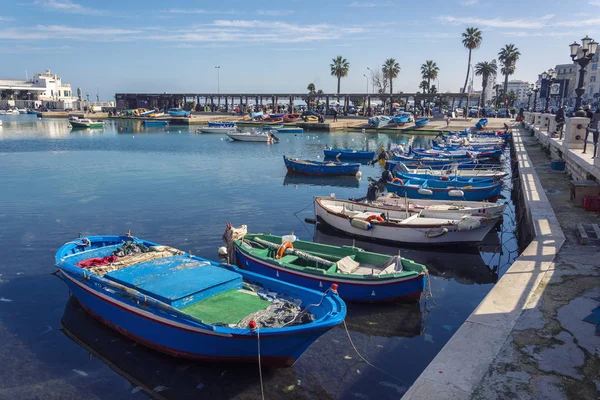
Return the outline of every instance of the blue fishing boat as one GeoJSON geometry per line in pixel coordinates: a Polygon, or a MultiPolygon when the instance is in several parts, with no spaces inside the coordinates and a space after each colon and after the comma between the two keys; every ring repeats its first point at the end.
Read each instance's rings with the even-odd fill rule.
{"type": "Polygon", "coordinates": [[[168,125],[169,121],[165,120],[144,120],[143,123],[146,126],[164,126],[168,125]]]}
{"type": "Polygon", "coordinates": [[[390,122],[392,118],[388,116],[376,116],[368,119],[368,125],[373,128],[380,128],[386,125],[390,122]]]}
{"type": "Polygon", "coordinates": [[[403,162],[408,165],[411,163],[420,163],[420,165],[425,165],[430,166],[451,164],[455,162],[466,162],[470,161],[473,163],[481,162],[483,161],[490,162],[494,159],[487,157],[477,157],[476,159],[470,158],[457,158],[441,157],[425,156],[414,154],[408,155],[404,154],[400,154],[394,153],[394,160],[403,162]]]}
{"type": "Polygon", "coordinates": [[[324,291],[334,283],[338,285],[339,296],[346,301],[371,302],[401,301],[410,302],[419,301],[426,284],[428,272],[425,266],[405,258],[368,252],[356,247],[346,246],[334,246],[298,240],[288,241],[290,237],[261,234],[248,234],[234,242],[237,264],[241,267],[257,273],[297,285],[319,291],[324,291]]]}
{"type": "Polygon", "coordinates": [[[415,126],[418,128],[426,126],[429,122],[430,120],[427,118],[420,118],[415,120],[415,126]]]}
{"type": "Polygon", "coordinates": [[[470,144],[466,146],[461,145],[457,145],[441,144],[436,142],[432,140],[431,145],[432,149],[436,150],[445,151],[458,151],[462,150],[475,151],[487,151],[500,150],[504,148],[504,145],[476,144],[470,144]]]}
{"type": "Polygon", "coordinates": [[[276,130],[280,128],[283,128],[283,125],[281,124],[277,125],[262,125],[261,128],[263,130],[276,130]]]}
{"type": "Polygon", "coordinates": [[[467,182],[432,180],[413,179],[403,180],[395,178],[394,181],[386,183],[386,189],[391,193],[395,193],[400,196],[405,196],[409,198],[420,199],[445,200],[454,200],[461,199],[467,201],[480,201],[496,197],[500,194],[502,184],[498,183],[476,182],[471,183],[467,182]]]}
{"type": "Polygon", "coordinates": [[[471,169],[478,168],[478,166],[482,164],[475,160],[457,162],[444,160],[445,161],[435,160],[412,159],[407,161],[397,160],[390,160],[386,161],[385,169],[392,170],[400,163],[403,163],[406,167],[411,168],[422,168],[424,167],[434,169],[448,169],[452,168],[457,169],[471,169]]]}
{"type": "Polygon", "coordinates": [[[485,128],[488,123],[488,119],[486,118],[482,118],[475,125],[478,130],[482,130],[485,129],[485,128]]]}
{"type": "Polygon", "coordinates": [[[234,122],[213,122],[209,121],[208,123],[208,127],[228,128],[234,128],[236,127],[236,123],[234,122]]]}
{"type": "Polygon", "coordinates": [[[289,174],[297,174],[325,176],[356,175],[359,171],[360,167],[360,163],[351,163],[327,161],[323,162],[306,160],[301,160],[296,158],[286,157],[284,154],[284,162],[289,174]]]}
{"type": "Polygon", "coordinates": [[[168,110],[168,114],[173,117],[184,117],[190,115],[190,111],[186,111],[180,108],[171,108],[169,109],[168,110]]]}
{"type": "Polygon", "coordinates": [[[310,290],[224,264],[220,264],[165,246],[128,236],[93,236],[76,239],[63,245],[56,253],[56,266],[70,290],[87,312],[116,331],[148,347],[177,357],[218,362],[256,362],[277,367],[290,367],[317,338],[343,321],[346,313],[345,304],[336,293],[336,287],[325,293],[310,290]],[[280,307],[279,303],[292,308],[291,313],[280,307]]]}
{"type": "Polygon", "coordinates": [[[279,133],[302,133],[304,132],[303,128],[297,127],[284,127],[280,128],[276,128],[275,130],[279,133]]]}
{"type": "Polygon", "coordinates": [[[416,157],[420,157],[441,158],[453,160],[466,160],[476,158],[497,159],[502,155],[503,151],[499,149],[484,151],[480,151],[472,150],[474,151],[460,149],[456,150],[438,150],[434,149],[430,150],[418,149],[411,148],[409,155],[412,155],[416,157]]]}
{"type": "Polygon", "coordinates": [[[415,180],[435,180],[455,182],[461,182],[470,184],[473,183],[492,183],[498,180],[498,179],[491,177],[468,177],[448,175],[440,175],[428,173],[415,173],[394,171],[394,176],[404,181],[415,180]]]}
{"type": "Polygon", "coordinates": [[[156,111],[154,110],[148,110],[150,111],[146,111],[139,114],[139,116],[146,117],[156,113],[156,111]]]}
{"type": "Polygon", "coordinates": [[[37,115],[37,111],[30,109],[28,109],[27,112],[27,114],[33,115],[37,115]]]}
{"type": "Polygon", "coordinates": [[[279,119],[284,117],[285,115],[284,113],[281,113],[277,114],[270,114],[269,117],[271,119],[279,119]]]}
{"type": "Polygon", "coordinates": [[[375,158],[375,153],[371,151],[367,151],[346,149],[340,149],[335,148],[331,149],[324,149],[324,153],[325,157],[333,158],[346,159],[367,159],[371,160],[375,158]]]}
{"type": "Polygon", "coordinates": [[[398,114],[392,118],[392,121],[397,124],[405,124],[405,123],[409,122],[410,116],[411,115],[405,114],[398,114]]]}

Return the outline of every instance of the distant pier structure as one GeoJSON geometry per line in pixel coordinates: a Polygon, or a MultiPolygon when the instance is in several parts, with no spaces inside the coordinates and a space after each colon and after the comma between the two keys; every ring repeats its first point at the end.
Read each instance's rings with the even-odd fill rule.
{"type": "MultiPolygon", "coordinates": [[[[247,112],[251,108],[277,105],[286,104],[292,106],[298,101],[309,105],[319,103],[324,105],[327,111],[331,105],[339,105],[340,109],[346,110],[351,104],[361,100],[368,107],[377,102],[390,101],[390,94],[368,93],[335,94],[325,93],[318,94],[298,93],[230,93],[226,94],[204,93],[164,93],[160,94],[146,93],[118,93],[115,95],[117,109],[153,108],[164,109],[176,107],[187,107],[191,104],[195,104],[196,110],[201,111],[218,108],[224,108],[229,111],[239,107],[242,112],[247,112]]],[[[392,98],[394,102],[400,102],[404,100],[407,105],[411,100],[416,104],[429,101],[437,103],[440,99],[449,103],[452,110],[459,105],[478,105],[480,93],[437,93],[433,94],[413,93],[395,93],[392,98]]]]}

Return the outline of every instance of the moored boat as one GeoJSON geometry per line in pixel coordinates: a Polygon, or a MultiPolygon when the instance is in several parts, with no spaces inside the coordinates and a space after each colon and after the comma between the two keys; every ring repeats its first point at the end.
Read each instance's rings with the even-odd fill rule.
{"type": "Polygon", "coordinates": [[[387,116],[375,116],[368,119],[368,125],[373,128],[380,128],[388,124],[392,119],[391,117],[387,116]]]}
{"type": "Polygon", "coordinates": [[[285,127],[281,128],[276,128],[275,130],[279,133],[303,133],[304,131],[304,129],[299,127],[285,127]]]}
{"type": "Polygon", "coordinates": [[[317,116],[311,115],[307,115],[303,117],[302,117],[305,122],[313,123],[317,123],[319,120],[317,116]]]}
{"type": "Polygon", "coordinates": [[[488,119],[486,118],[482,118],[475,124],[476,129],[481,130],[485,129],[487,124],[488,124],[488,119]]]}
{"type": "Polygon", "coordinates": [[[329,149],[325,148],[324,151],[324,156],[326,157],[344,159],[367,159],[371,160],[375,157],[375,153],[371,151],[356,150],[348,149],[341,149],[335,148],[329,149]]]}
{"type": "Polygon", "coordinates": [[[410,116],[407,114],[399,114],[393,117],[392,118],[392,122],[394,122],[396,124],[404,124],[408,122],[409,122],[410,116]]]}
{"type": "Polygon", "coordinates": [[[438,215],[446,214],[483,215],[489,217],[502,217],[506,204],[487,202],[475,202],[456,200],[438,200],[416,199],[410,199],[406,197],[401,197],[392,192],[386,195],[380,196],[370,204],[380,207],[390,207],[396,210],[405,212],[414,213],[425,211],[425,214],[432,212],[438,215]]]}
{"type": "Polygon", "coordinates": [[[199,133],[234,133],[238,131],[235,127],[217,126],[202,126],[204,127],[197,128],[196,132],[199,133]]]}
{"type": "Polygon", "coordinates": [[[28,109],[27,112],[27,114],[33,115],[37,115],[37,111],[36,111],[32,109],[28,109]]]}
{"type": "Polygon", "coordinates": [[[285,114],[283,118],[284,122],[294,122],[300,119],[300,114],[285,114]]]}
{"type": "Polygon", "coordinates": [[[316,219],[335,229],[350,235],[385,242],[403,243],[417,245],[464,244],[480,242],[493,227],[499,219],[468,215],[455,219],[444,216],[438,217],[417,213],[407,216],[405,211],[399,211],[391,210],[385,207],[378,207],[356,202],[321,197],[317,197],[314,202],[316,219]]]}
{"type": "Polygon", "coordinates": [[[392,171],[395,173],[417,174],[421,175],[426,174],[432,177],[428,179],[439,179],[443,177],[447,177],[476,178],[490,178],[494,180],[499,180],[508,174],[498,165],[484,165],[478,164],[474,165],[474,168],[466,169],[466,165],[464,169],[459,169],[457,163],[455,169],[452,165],[448,165],[447,168],[442,169],[424,168],[408,168],[403,162],[398,162],[392,171]]]}
{"type": "Polygon", "coordinates": [[[357,247],[341,246],[341,247],[290,239],[291,235],[281,237],[267,234],[247,234],[234,242],[236,262],[241,268],[290,283],[319,291],[325,291],[334,283],[338,285],[338,293],[343,300],[361,302],[378,302],[393,301],[414,302],[419,301],[425,286],[428,274],[426,267],[406,258],[367,252],[357,247]]]}
{"type": "Polygon", "coordinates": [[[354,163],[326,161],[325,162],[306,160],[301,160],[297,158],[283,156],[285,165],[289,173],[294,174],[325,176],[356,175],[360,169],[360,163],[354,163]]]}
{"type": "Polygon", "coordinates": [[[215,122],[209,121],[208,123],[208,127],[228,128],[236,128],[236,122],[215,122]]]}
{"type": "Polygon", "coordinates": [[[346,313],[345,305],[333,289],[325,293],[310,290],[237,268],[231,265],[220,264],[165,246],[128,236],[92,236],[71,241],[62,246],[56,253],[56,265],[70,291],[89,314],[120,333],[150,348],[178,357],[208,361],[257,363],[279,367],[290,367],[318,337],[343,321],[346,313]],[[256,344],[260,339],[260,354],[256,344]]]}
{"type": "Polygon", "coordinates": [[[497,197],[500,193],[502,186],[500,183],[481,182],[462,182],[456,181],[417,179],[413,178],[404,180],[395,177],[394,180],[385,184],[387,190],[400,196],[405,196],[409,198],[421,199],[444,200],[457,200],[480,201],[497,197]]]}
{"type": "Polygon", "coordinates": [[[103,128],[104,126],[104,122],[100,121],[94,121],[90,119],[86,118],[72,118],[74,119],[69,119],[69,123],[70,123],[72,128],[74,129],[79,128],[103,128]]]}
{"type": "Polygon", "coordinates": [[[258,132],[252,131],[250,132],[226,132],[226,135],[230,138],[235,141],[256,142],[260,142],[275,143],[280,140],[270,132],[258,132]]]}
{"type": "Polygon", "coordinates": [[[165,126],[169,124],[169,121],[165,120],[144,120],[143,123],[146,126],[165,126]]]}

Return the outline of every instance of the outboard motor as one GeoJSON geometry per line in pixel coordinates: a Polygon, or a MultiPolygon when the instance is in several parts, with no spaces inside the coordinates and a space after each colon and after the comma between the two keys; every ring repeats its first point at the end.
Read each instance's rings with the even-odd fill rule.
{"type": "Polygon", "coordinates": [[[384,183],[392,181],[394,177],[391,171],[389,170],[384,170],[381,177],[380,182],[384,183]]]}
{"type": "Polygon", "coordinates": [[[381,193],[379,189],[379,184],[375,182],[373,182],[369,184],[369,185],[366,198],[368,202],[372,202],[376,201],[380,194],[381,193]]]}

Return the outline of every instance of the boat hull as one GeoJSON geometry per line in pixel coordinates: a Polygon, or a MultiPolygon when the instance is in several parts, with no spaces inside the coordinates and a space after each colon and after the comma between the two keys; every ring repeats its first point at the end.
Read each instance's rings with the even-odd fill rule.
{"type": "Polygon", "coordinates": [[[333,283],[337,284],[340,297],[346,301],[363,302],[390,302],[394,301],[405,302],[418,302],[426,284],[426,275],[422,274],[415,277],[386,280],[379,279],[377,280],[356,282],[356,280],[346,280],[335,277],[328,277],[324,275],[316,275],[295,271],[291,271],[278,265],[272,264],[244,252],[236,246],[236,257],[238,266],[259,274],[278,279],[296,285],[319,291],[326,291],[333,283]]]}
{"type": "Polygon", "coordinates": [[[381,207],[388,207],[392,209],[405,211],[407,202],[409,205],[409,210],[416,212],[429,208],[433,209],[438,213],[444,213],[439,208],[440,205],[456,206],[456,209],[449,208],[447,212],[452,214],[459,212],[463,214],[478,215],[483,215],[491,217],[499,217],[503,215],[506,204],[502,204],[483,202],[447,201],[421,199],[417,202],[413,201],[406,201],[406,198],[394,196],[395,197],[381,196],[372,204],[381,207]]]}
{"type": "Polygon", "coordinates": [[[168,121],[143,121],[143,124],[146,126],[164,126],[168,125],[168,121]]]}
{"type": "Polygon", "coordinates": [[[230,133],[226,133],[228,137],[235,141],[254,142],[261,142],[268,143],[272,142],[272,138],[271,137],[267,135],[257,134],[242,134],[230,133]]]}
{"type": "Polygon", "coordinates": [[[486,221],[478,228],[465,231],[460,231],[453,225],[440,225],[448,230],[446,233],[438,236],[431,235],[432,231],[438,231],[438,227],[433,228],[429,226],[406,226],[400,227],[394,226],[378,225],[369,230],[365,230],[357,228],[351,225],[350,219],[343,215],[331,212],[324,208],[316,198],[315,203],[315,215],[318,222],[351,236],[363,238],[372,241],[379,241],[391,243],[402,243],[421,246],[435,245],[464,244],[475,244],[481,242],[488,232],[493,228],[497,221],[486,221]]]}
{"type": "MultiPolygon", "coordinates": [[[[233,337],[229,335],[218,335],[200,332],[189,327],[177,326],[173,321],[148,312],[135,304],[110,296],[109,292],[102,293],[95,290],[84,280],[80,281],[61,269],[66,282],[73,295],[88,313],[114,330],[148,347],[173,356],[189,359],[207,361],[257,363],[257,344],[256,337],[250,336],[233,337]]],[[[276,367],[291,367],[311,343],[329,329],[322,329],[299,335],[270,337],[266,334],[261,334],[261,364],[276,367]]]]}
{"type": "Polygon", "coordinates": [[[324,149],[324,156],[329,158],[350,159],[367,159],[372,160],[375,156],[374,152],[356,150],[336,149],[324,149]]]}
{"type": "Polygon", "coordinates": [[[197,129],[199,130],[198,131],[202,133],[211,134],[236,133],[236,128],[230,127],[202,127],[197,129]]]}
{"type": "Polygon", "coordinates": [[[430,190],[431,194],[421,192],[421,185],[411,185],[390,182],[386,183],[387,192],[394,193],[401,197],[405,196],[412,199],[450,200],[457,200],[462,199],[466,201],[481,201],[494,198],[500,194],[502,185],[498,184],[490,186],[469,188],[459,182],[453,182],[457,187],[438,188],[432,187],[423,188],[430,190]],[[450,192],[454,190],[461,190],[465,196],[461,197],[451,196],[450,192]]]}
{"type": "Polygon", "coordinates": [[[284,156],[284,160],[288,173],[293,174],[299,174],[321,176],[331,176],[356,175],[360,168],[360,164],[354,163],[327,163],[308,161],[304,162],[296,161],[288,157],[284,156]],[[328,165],[333,164],[335,165],[328,165]]]}

